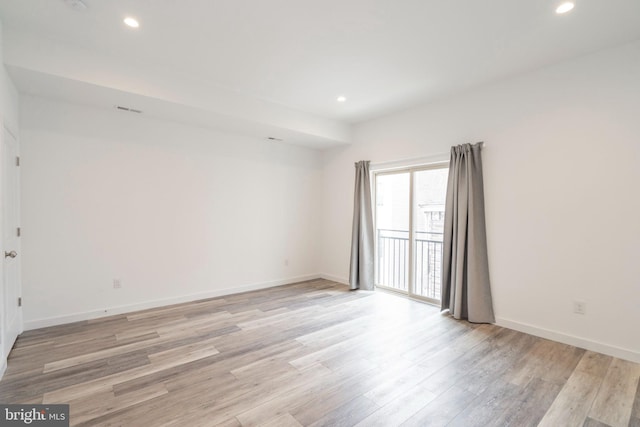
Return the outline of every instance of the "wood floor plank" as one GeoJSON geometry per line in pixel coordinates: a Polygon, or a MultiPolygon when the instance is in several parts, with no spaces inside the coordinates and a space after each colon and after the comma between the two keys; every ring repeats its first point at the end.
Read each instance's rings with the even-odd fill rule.
{"type": "MultiPolygon", "coordinates": [[[[230,370],[230,373],[239,379],[252,379],[250,378],[278,375],[285,372],[297,369],[287,362],[296,357],[309,351],[304,345],[300,344],[294,348],[269,356],[230,370]]],[[[287,343],[287,346],[291,345],[287,343]]]]}
{"type": "Polygon", "coordinates": [[[364,396],[368,398],[380,406],[383,406],[396,399],[405,392],[425,380],[432,371],[425,367],[418,365],[413,366],[409,366],[388,380],[366,392],[364,396]]]}
{"type": "Polygon", "coordinates": [[[497,378],[502,376],[513,364],[516,359],[527,351],[535,342],[535,338],[522,334],[516,334],[512,337],[498,342],[491,354],[480,360],[475,363],[473,369],[469,372],[464,380],[466,388],[472,392],[479,394],[492,385],[497,378]]]}
{"type": "Polygon", "coordinates": [[[629,424],[629,427],[640,427],[640,380],[638,386],[636,390],[635,397],[629,424]]]}
{"type": "MultiPolygon", "coordinates": [[[[489,346],[488,339],[498,333],[503,329],[494,327],[489,332],[485,327],[474,329],[469,329],[460,334],[454,336],[446,335],[451,338],[451,342],[442,341],[436,350],[435,348],[429,355],[425,355],[420,362],[419,366],[427,370],[423,373],[430,373],[428,381],[423,381],[422,385],[429,389],[434,389],[437,394],[448,386],[440,386],[434,387],[435,380],[431,375],[441,372],[443,370],[449,370],[449,372],[462,372],[462,368],[451,367],[450,365],[458,365],[460,361],[470,357],[476,357],[489,346]]],[[[470,366],[467,364],[465,370],[470,366]]]]}
{"type": "MultiPolygon", "coordinates": [[[[67,387],[72,387],[92,381],[99,381],[103,378],[128,372],[151,364],[144,350],[126,355],[126,362],[122,364],[106,359],[48,373],[42,373],[42,367],[26,375],[4,379],[0,383],[0,394],[2,402],[13,403],[20,403],[25,400],[39,396],[42,401],[46,394],[56,392],[67,387]]],[[[61,401],[47,403],[65,403],[61,401]]]]}
{"type": "Polygon", "coordinates": [[[478,396],[462,387],[454,386],[439,394],[436,398],[432,400],[419,411],[400,425],[404,427],[409,427],[446,426],[469,405],[478,396]]]}
{"type": "Polygon", "coordinates": [[[271,419],[266,422],[262,423],[257,426],[261,427],[303,427],[292,415],[288,413],[284,413],[271,419]]]}
{"type": "Polygon", "coordinates": [[[22,333],[9,357],[6,373],[0,384],[1,403],[70,403],[72,426],[228,426],[416,426],[442,425],[523,426],[640,426],[640,365],[498,327],[457,321],[433,307],[387,293],[351,291],[334,282],[321,279],[31,331],[22,333]]]}
{"type": "Polygon", "coordinates": [[[513,331],[500,328],[494,336],[475,345],[463,353],[456,353],[446,352],[452,357],[457,357],[455,363],[449,363],[443,366],[429,377],[429,385],[432,391],[436,393],[449,387],[454,384],[462,384],[462,387],[468,387],[472,384],[466,381],[466,377],[476,371],[479,371],[483,365],[492,363],[496,352],[502,352],[506,351],[503,342],[508,342],[517,338],[519,335],[513,331]]]}
{"type": "Polygon", "coordinates": [[[175,358],[167,360],[157,361],[154,363],[119,372],[89,381],[79,383],[45,393],[43,399],[43,403],[63,403],[88,393],[97,393],[110,390],[115,384],[142,377],[190,362],[194,360],[200,359],[204,356],[200,354],[196,354],[189,357],[175,358]]]}
{"type": "Polygon", "coordinates": [[[183,364],[183,361],[188,359],[193,360],[211,356],[220,353],[214,346],[214,339],[209,339],[181,346],[158,352],[152,352],[148,356],[152,364],[164,364],[168,363],[173,364],[183,364]]]}
{"type": "Polygon", "coordinates": [[[375,402],[363,396],[357,396],[337,408],[327,412],[323,417],[308,425],[312,427],[346,427],[353,426],[366,417],[380,408],[375,402]]]}
{"type": "Polygon", "coordinates": [[[560,384],[565,383],[572,374],[585,353],[585,350],[564,344],[552,343],[556,345],[546,353],[545,363],[541,366],[539,366],[535,376],[542,379],[560,384]]]}
{"type": "Polygon", "coordinates": [[[283,408],[292,409],[296,402],[305,402],[317,395],[331,383],[335,381],[335,377],[331,371],[321,365],[316,365],[301,372],[287,374],[265,383],[249,392],[223,399],[220,403],[219,408],[221,412],[217,417],[229,415],[235,415],[242,425],[255,425],[288,411],[283,408]],[[274,390],[273,385],[281,385],[268,395],[264,390],[274,390]]]}
{"type": "Polygon", "coordinates": [[[369,399],[361,396],[363,391],[370,387],[371,383],[375,382],[375,376],[380,374],[373,370],[338,383],[332,387],[328,385],[326,392],[312,396],[310,399],[291,410],[291,414],[303,425],[309,425],[319,422],[325,423],[334,420],[335,422],[347,416],[349,411],[354,410],[353,416],[356,423],[380,407],[369,399]],[[355,404],[355,407],[350,408],[350,404],[355,404]],[[349,403],[345,409],[345,403],[349,403]],[[355,397],[358,401],[354,402],[355,397]]]}
{"type": "Polygon", "coordinates": [[[520,385],[526,385],[526,383],[534,378],[539,378],[549,382],[554,382],[561,385],[565,383],[574,370],[577,365],[584,355],[585,350],[543,339],[538,338],[530,351],[514,364],[509,373],[509,382],[520,385]]]}
{"type": "Polygon", "coordinates": [[[634,363],[625,361],[618,359],[613,359],[610,365],[604,380],[599,390],[589,414],[590,418],[600,421],[613,427],[627,427],[631,417],[636,391],[638,387],[640,375],[640,366],[634,363]]]}
{"type": "Polygon", "coordinates": [[[469,328],[461,324],[452,324],[448,322],[439,322],[434,325],[430,325],[427,331],[421,334],[426,337],[422,343],[403,353],[401,357],[415,362],[418,364],[422,363],[426,358],[430,358],[437,352],[445,348],[449,349],[452,353],[462,352],[487,338],[487,331],[490,330],[489,325],[482,325],[480,328],[474,329],[469,328]]]}
{"type": "MultiPolygon", "coordinates": [[[[502,414],[495,419],[492,425],[503,427],[532,427],[537,426],[561,390],[562,386],[554,382],[550,382],[537,378],[532,378],[521,391],[519,395],[512,399],[508,407],[504,410],[502,414]]],[[[508,380],[508,376],[503,379],[508,380]]]]}
{"type": "Polygon", "coordinates": [[[591,352],[586,352],[573,373],[564,386],[539,424],[540,427],[573,426],[581,426],[584,422],[596,396],[598,390],[603,381],[612,359],[611,357],[591,352]]]}
{"type": "Polygon", "coordinates": [[[357,424],[358,427],[387,427],[398,426],[418,412],[430,402],[438,396],[429,390],[424,386],[426,381],[422,381],[421,383],[407,390],[396,398],[368,416],[357,424]]]}
{"type": "Polygon", "coordinates": [[[608,424],[606,424],[594,419],[587,417],[587,418],[583,424],[582,427],[612,427],[608,424]]]}
{"type": "Polygon", "coordinates": [[[366,380],[371,371],[359,373],[351,377],[341,378],[331,371],[323,367],[327,371],[317,368],[323,365],[314,365],[314,367],[308,367],[303,371],[303,375],[298,383],[288,386],[287,392],[278,394],[272,399],[264,400],[262,404],[252,406],[236,416],[243,425],[255,425],[260,423],[265,416],[270,417],[277,415],[281,412],[284,406],[301,424],[306,425],[322,417],[321,413],[339,407],[344,398],[348,393],[350,387],[354,387],[361,381],[366,380]],[[304,373],[309,370],[315,372],[313,376],[304,373]],[[317,397],[323,397],[320,402],[317,397]]]}
{"type": "Polygon", "coordinates": [[[74,356],[53,362],[47,363],[44,366],[43,373],[47,373],[62,369],[68,368],[103,359],[106,359],[120,354],[124,354],[147,348],[151,345],[166,342],[165,339],[159,338],[150,340],[151,342],[145,341],[141,341],[97,351],[74,356]]]}
{"type": "Polygon", "coordinates": [[[547,353],[554,350],[554,343],[548,340],[537,339],[532,348],[524,355],[512,365],[506,377],[507,381],[520,386],[526,386],[534,377],[539,377],[539,373],[542,369],[546,362],[547,353]]]}
{"type": "Polygon", "coordinates": [[[490,425],[505,412],[511,401],[519,394],[520,390],[517,386],[501,380],[497,380],[488,387],[483,390],[469,405],[447,424],[447,426],[456,427],[485,427],[490,425]]]}
{"type": "Polygon", "coordinates": [[[117,396],[112,393],[103,393],[95,395],[85,396],[68,402],[70,406],[70,415],[74,423],[83,423],[116,411],[145,402],[168,393],[164,384],[154,384],[142,389],[136,390],[135,392],[123,394],[117,396]]]}

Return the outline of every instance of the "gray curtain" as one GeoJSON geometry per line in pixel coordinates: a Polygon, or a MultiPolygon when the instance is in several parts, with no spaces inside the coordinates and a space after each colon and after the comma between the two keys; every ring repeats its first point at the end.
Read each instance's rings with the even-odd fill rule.
{"type": "Polygon", "coordinates": [[[357,289],[370,290],[374,290],[374,243],[373,220],[371,201],[370,174],[369,169],[369,161],[360,161],[355,164],[356,173],[355,180],[353,221],[349,283],[352,290],[357,289]]]}
{"type": "Polygon", "coordinates": [[[441,310],[449,309],[452,316],[457,319],[466,319],[474,323],[491,323],[495,321],[493,310],[489,276],[485,221],[481,149],[482,143],[466,144],[452,147],[446,199],[444,232],[441,310]]]}

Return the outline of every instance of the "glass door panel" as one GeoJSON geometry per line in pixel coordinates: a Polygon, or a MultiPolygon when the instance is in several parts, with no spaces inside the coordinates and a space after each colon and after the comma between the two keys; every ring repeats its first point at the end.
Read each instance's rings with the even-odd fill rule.
{"type": "Polygon", "coordinates": [[[403,292],[409,292],[409,263],[410,255],[409,251],[410,197],[410,172],[400,172],[398,173],[376,174],[376,181],[375,185],[376,191],[376,249],[377,253],[376,274],[376,285],[403,292]]]}
{"type": "Polygon", "coordinates": [[[440,300],[441,284],[441,271],[443,247],[444,212],[448,174],[448,168],[418,170],[413,173],[413,195],[412,199],[413,219],[413,275],[413,286],[412,293],[435,302],[440,300]]]}

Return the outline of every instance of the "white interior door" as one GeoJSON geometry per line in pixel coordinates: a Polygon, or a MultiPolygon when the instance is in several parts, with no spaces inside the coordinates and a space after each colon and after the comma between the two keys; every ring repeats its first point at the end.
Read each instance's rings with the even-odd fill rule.
{"type": "Polygon", "coordinates": [[[2,211],[3,219],[2,242],[3,249],[2,256],[4,261],[3,270],[3,312],[2,327],[3,331],[2,342],[3,356],[7,357],[17,337],[22,331],[22,312],[19,302],[21,292],[20,269],[20,249],[19,228],[20,209],[19,185],[18,140],[3,126],[2,133],[2,179],[3,183],[2,188],[2,211]]]}

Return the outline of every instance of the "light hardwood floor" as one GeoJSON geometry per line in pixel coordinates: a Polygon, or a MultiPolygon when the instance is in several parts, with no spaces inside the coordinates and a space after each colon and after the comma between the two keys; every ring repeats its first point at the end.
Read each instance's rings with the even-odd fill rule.
{"type": "Polygon", "coordinates": [[[474,325],[454,320],[430,306],[381,292],[349,292],[345,287],[322,279],[292,285],[26,332],[20,336],[11,354],[4,379],[0,383],[0,403],[70,403],[72,426],[222,426],[255,425],[280,427],[305,425],[350,426],[590,426],[640,427],[640,365],[490,325],[474,325]]]}

